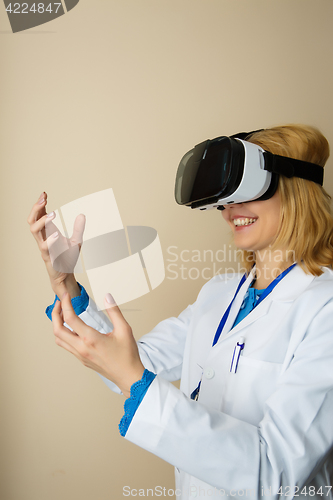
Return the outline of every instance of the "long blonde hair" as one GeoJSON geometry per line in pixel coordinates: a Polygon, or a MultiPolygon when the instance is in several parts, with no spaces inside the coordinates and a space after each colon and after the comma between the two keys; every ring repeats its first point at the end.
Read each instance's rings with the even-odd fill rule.
{"type": "MultiPolygon", "coordinates": [[[[322,273],[321,266],[333,267],[333,220],[330,205],[331,197],[322,187],[314,182],[295,177],[289,178],[280,175],[278,189],[281,201],[281,218],[280,225],[276,239],[271,248],[284,247],[292,252],[295,261],[299,263],[307,273],[318,276],[322,273]]],[[[267,129],[253,134],[246,140],[260,146],[265,150],[272,153],[318,164],[324,166],[330,154],[328,140],[314,127],[299,125],[288,125],[267,129]]],[[[242,251],[243,264],[249,272],[255,259],[253,252],[242,251]]]]}

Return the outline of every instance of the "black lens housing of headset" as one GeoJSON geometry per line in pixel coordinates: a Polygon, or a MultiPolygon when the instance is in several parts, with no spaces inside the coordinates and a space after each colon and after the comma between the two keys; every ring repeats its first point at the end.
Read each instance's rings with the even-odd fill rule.
{"type": "Polygon", "coordinates": [[[299,177],[323,185],[323,168],[315,164],[273,154],[264,150],[260,147],[245,140],[255,132],[236,134],[230,137],[224,136],[202,142],[186,153],[181,160],[177,172],[175,186],[175,199],[178,204],[201,209],[213,208],[224,209],[223,205],[246,202],[247,201],[270,199],[274,194],[278,186],[279,174],[288,177],[299,177]]]}

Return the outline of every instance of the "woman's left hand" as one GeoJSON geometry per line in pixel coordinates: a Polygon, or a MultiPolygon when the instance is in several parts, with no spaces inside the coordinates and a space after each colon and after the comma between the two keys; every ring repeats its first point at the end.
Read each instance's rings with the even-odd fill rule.
{"type": "Polygon", "coordinates": [[[108,294],[110,302],[105,301],[108,315],[114,327],[113,331],[107,334],[103,334],[85,324],[76,314],[72,306],[69,294],[65,292],[61,301],[57,301],[52,312],[53,329],[57,344],[73,354],[86,366],[94,370],[115,383],[126,397],[130,397],[130,389],[132,384],[142,378],[144,367],[140,359],[137,345],[130,326],[124,318],[119,308],[114,302],[112,296],[108,294]],[[64,326],[64,321],[73,331],[64,326]]]}

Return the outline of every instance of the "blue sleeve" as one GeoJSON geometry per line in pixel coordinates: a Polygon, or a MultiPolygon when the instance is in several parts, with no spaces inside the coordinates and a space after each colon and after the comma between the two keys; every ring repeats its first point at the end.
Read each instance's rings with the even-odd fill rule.
{"type": "MultiPolygon", "coordinates": [[[[75,297],[71,299],[72,304],[75,312],[78,315],[85,311],[87,308],[89,301],[89,297],[86,291],[83,286],[78,283],[81,292],[80,296],[75,297]]],[[[52,305],[48,306],[45,311],[46,314],[51,321],[52,321],[52,317],[51,315],[54,307],[57,300],[60,300],[58,296],[56,295],[55,299],[52,305]]]]}
{"type": "Polygon", "coordinates": [[[144,397],[150,385],[156,376],[155,374],[145,369],[142,378],[131,386],[130,394],[130,398],[126,399],[124,406],[124,414],[120,422],[119,427],[120,434],[124,437],[136,411],[144,397]]]}

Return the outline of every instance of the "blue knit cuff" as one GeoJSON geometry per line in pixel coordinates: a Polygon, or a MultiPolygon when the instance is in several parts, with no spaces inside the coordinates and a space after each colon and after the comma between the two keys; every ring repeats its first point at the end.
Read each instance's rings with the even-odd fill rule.
{"type": "Polygon", "coordinates": [[[156,376],[155,374],[145,369],[142,378],[131,386],[130,394],[130,398],[126,399],[124,406],[124,414],[119,424],[119,428],[120,434],[124,437],[133,418],[136,411],[144,397],[150,385],[156,376]]]}
{"type": "MultiPolygon", "coordinates": [[[[71,299],[71,302],[75,312],[78,315],[85,311],[87,309],[89,301],[89,297],[86,291],[83,286],[78,283],[81,292],[80,296],[75,297],[71,299]]],[[[45,312],[49,319],[52,321],[52,312],[54,307],[57,300],[60,300],[58,296],[56,294],[53,304],[49,306],[46,308],[45,312]]]]}

